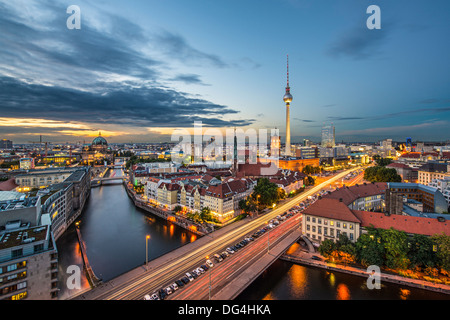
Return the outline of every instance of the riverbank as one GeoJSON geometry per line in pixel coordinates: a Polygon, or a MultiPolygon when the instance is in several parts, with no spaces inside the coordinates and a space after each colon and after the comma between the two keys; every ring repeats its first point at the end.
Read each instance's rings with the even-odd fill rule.
{"type": "MultiPolygon", "coordinates": [[[[332,271],[340,272],[367,278],[371,275],[366,270],[350,266],[345,266],[327,262],[323,260],[319,260],[313,259],[313,256],[320,256],[316,253],[310,252],[299,245],[295,250],[289,250],[279,258],[282,260],[302,265],[320,268],[332,271]]],[[[380,272],[380,283],[384,281],[416,288],[428,290],[449,295],[450,300],[450,286],[442,284],[437,284],[422,280],[407,278],[392,274],[380,272]]]]}
{"type": "Polygon", "coordinates": [[[157,208],[148,203],[143,201],[139,199],[136,195],[128,186],[126,181],[124,181],[123,184],[128,196],[133,202],[135,206],[142,209],[179,226],[197,235],[202,236],[208,233],[206,229],[202,226],[184,218],[170,213],[168,211],[157,208]]]}

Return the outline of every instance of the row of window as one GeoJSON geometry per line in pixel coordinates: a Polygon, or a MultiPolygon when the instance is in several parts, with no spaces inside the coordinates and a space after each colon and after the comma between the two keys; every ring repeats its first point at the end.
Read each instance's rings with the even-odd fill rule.
{"type": "Polygon", "coordinates": [[[18,269],[25,268],[27,263],[26,261],[22,261],[18,263],[14,263],[6,266],[0,266],[0,274],[10,272],[18,269]]]}
{"type": "Polygon", "coordinates": [[[1,289],[0,290],[0,295],[5,295],[16,291],[21,290],[27,287],[27,282],[25,281],[23,282],[22,282],[5,287],[1,289]]]}
{"type": "MultiPolygon", "coordinates": [[[[322,241],[322,237],[319,233],[316,238],[316,234],[314,234],[306,233],[307,237],[314,239],[318,238],[317,239],[317,240],[322,241]]],[[[347,234],[346,232],[342,232],[342,234],[347,235],[348,239],[352,241],[354,240],[354,234],[352,233],[347,234]]],[[[340,235],[340,230],[336,230],[336,238],[338,239],[340,235]]],[[[327,238],[333,238],[335,237],[330,235],[324,234],[324,237],[327,238]]]]}
{"type": "MultiPolygon", "coordinates": [[[[336,238],[339,238],[342,230],[338,229],[331,228],[319,226],[310,226],[308,223],[306,226],[306,231],[310,231],[314,233],[321,235],[323,230],[323,236],[334,238],[335,236],[335,230],[336,232],[336,238]]],[[[350,240],[354,240],[354,234],[352,233],[347,234],[345,231],[341,233],[347,236],[348,236],[350,240]]]]}
{"type": "MultiPolygon", "coordinates": [[[[339,221],[330,220],[326,219],[318,218],[314,217],[306,216],[306,221],[309,222],[316,223],[316,219],[318,224],[328,225],[329,224],[331,226],[336,226],[336,228],[341,228],[341,222],[339,221]]],[[[355,229],[354,228],[354,224],[350,223],[342,222],[342,228],[346,229],[347,227],[351,230],[355,229]]]]}

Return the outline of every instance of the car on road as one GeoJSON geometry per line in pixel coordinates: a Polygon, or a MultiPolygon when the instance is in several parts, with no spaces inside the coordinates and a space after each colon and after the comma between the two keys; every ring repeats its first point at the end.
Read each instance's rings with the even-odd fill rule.
{"type": "Polygon", "coordinates": [[[233,251],[232,248],[228,247],[227,249],[226,247],[227,252],[231,253],[231,254],[235,253],[234,249],[233,251]]]}
{"type": "Polygon", "coordinates": [[[182,277],[181,280],[184,284],[187,284],[191,281],[186,277],[182,277]]]}
{"type": "Polygon", "coordinates": [[[185,274],[189,281],[194,281],[194,277],[189,273],[185,273],[185,274]]]}
{"type": "Polygon", "coordinates": [[[179,287],[178,286],[175,282],[171,284],[171,287],[173,290],[174,291],[178,290],[179,287]]]}
{"type": "Polygon", "coordinates": [[[169,285],[166,289],[165,287],[165,291],[167,295],[169,295],[173,293],[173,291],[171,287],[169,285]]]}
{"type": "Polygon", "coordinates": [[[206,272],[209,268],[209,267],[204,264],[200,266],[202,267],[201,268],[206,272]]]}
{"type": "Polygon", "coordinates": [[[184,283],[180,280],[176,280],[175,282],[179,287],[183,287],[184,285],[184,283]]]}
{"type": "Polygon", "coordinates": [[[164,300],[166,298],[167,294],[164,289],[160,289],[158,293],[161,300],[164,300]]]}
{"type": "Polygon", "coordinates": [[[199,275],[204,273],[205,271],[205,270],[199,267],[196,269],[196,270],[199,275]]]}
{"type": "Polygon", "coordinates": [[[229,255],[230,254],[226,251],[225,251],[221,253],[223,254],[221,255],[225,255],[225,257],[228,257],[229,255]]]}
{"type": "Polygon", "coordinates": [[[321,261],[323,260],[319,257],[314,255],[312,257],[313,260],[321,261]]]}
{"type": "Polygon", "coordinates": [[[158,295],[155,293],[153,293],[150,298],[152,299],[150,300],[160,300],[158,295]]]}
{"type": "Polygon", "coordinates": [[[214,257],[217,263],[218,261],[218,263],[224,260],[223,259],[219,254],[218,254],[214,254],[214,257]]]}
{"type": "Polygon", "coordinates": [[[194,270],[190,272],[191,276],[195,279],[199,276],[198,275],[195,271],[194,273],[194,270]]]}
{"type": "Polygon", "coordinates": [[[144,300],[152,300],[150,294],[149,296],[148,294],[144,296],[144,300]]]}
{"type": "Polygon", "coordinates": [[[210,260],[206,260],[206,264],[210,267],[213,267],[214,265],[210,260]]]}

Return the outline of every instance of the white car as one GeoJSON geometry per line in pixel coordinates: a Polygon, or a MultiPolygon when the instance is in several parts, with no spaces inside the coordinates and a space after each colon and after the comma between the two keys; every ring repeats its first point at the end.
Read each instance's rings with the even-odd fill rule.
{"type": "Polygon", "coordinates": [[[193,281],[194,280],[193,276],[189,273],[184,274],[186,275],[189,280],[189,281],[193,281]]]}
{"type": "Polygon", "coordinates": [[[150,296],[150,294],[149,296],[148,294],[144,296],[144,300],[152,300],[150,296]]]}
{"type": "Polygon", "coordinates": [[[178,290],[179,287],[178,286],[176,283],[173,283],[171,286],[174,291],[178,290]]]}
{"type": "Polygon", "coordinates": [[[202,274],[205,272],[202,268],[198,268],[196,269],[197,273],[202,274]]]}
{"type": "Polygon", "coordinates": [[[236,252],[235,251],[228,247],[226,250],[230,253],[232,254],[236,252]]]}
{"type": "Polygon", "coordinates": [[[207,263],[208,267],[213,267],[214,265],[210,260],[206,260],[206,265],[207,263]]]}
{"type": "Polygon", "coordinates": [[[173,293],[173,292],[172,288],[170,286],[165,289],[165,290],[168,296],[169,295],[173,293]]]}

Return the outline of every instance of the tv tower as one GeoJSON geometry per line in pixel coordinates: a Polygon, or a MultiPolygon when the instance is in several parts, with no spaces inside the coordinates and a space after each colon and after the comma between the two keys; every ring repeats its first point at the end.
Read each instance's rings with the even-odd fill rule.
{"type": "Polygon", "coordinates": [[[290,104],[293,99],[292,95],[290,94],[289,79],[289,69],[288,54],[287,57],[287,84],[285,94],[283,98],[283,99],[286,104],[286,131],[285,152],[285,156],[291,156],[291,149],[290,128],[290,104]]]}

